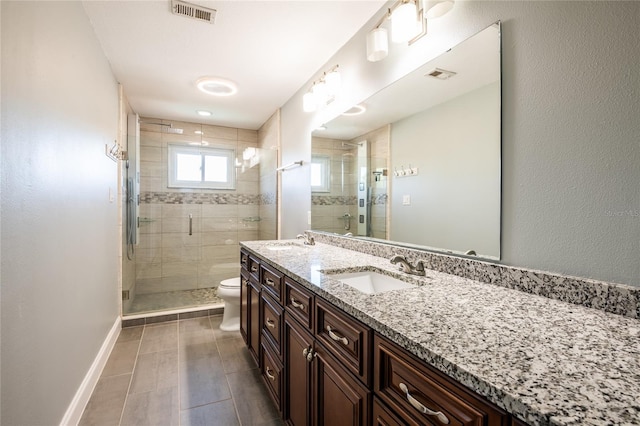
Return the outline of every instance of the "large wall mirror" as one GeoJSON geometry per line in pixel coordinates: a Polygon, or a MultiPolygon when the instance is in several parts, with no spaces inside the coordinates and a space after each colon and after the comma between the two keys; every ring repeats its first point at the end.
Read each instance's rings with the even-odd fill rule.
{"type": "Polygon", "coordinates": [[[498,22],[459,44],[362,102],[363,112],[352,110],[325,124],[325,128],[314,131],[312,138],[311,229],[362,238],[370,238],[407,246],[494,259],[500,259],[501,165],[501,111],[500,26],[498,22]]]}

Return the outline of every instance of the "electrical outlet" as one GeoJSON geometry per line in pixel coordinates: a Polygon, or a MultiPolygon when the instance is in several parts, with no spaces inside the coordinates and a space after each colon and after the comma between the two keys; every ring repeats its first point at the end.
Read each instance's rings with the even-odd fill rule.
{"type": "Polygon", "coordinates": [[[411,203],[411,199],[410,195],[403,195],[402,202],[403,205],[410,205],[411,203]]]}

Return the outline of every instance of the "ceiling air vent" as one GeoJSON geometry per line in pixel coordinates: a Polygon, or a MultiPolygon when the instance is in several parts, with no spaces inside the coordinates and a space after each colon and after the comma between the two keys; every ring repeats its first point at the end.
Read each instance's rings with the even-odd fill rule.
{"type": "Polygon", "coordinates": [[[215,20],[216,10],[193,4],[184,1],[178,0],[171,0],[171,8],[173,14],[179,15],[207,22],[213,24],[215,20]]]}
{"type": "Polygon", "coordinates": [[[438,68],[435,68],[431,71],[424,75],[426,76],[430,76],[441,80],[445,80],[452,77],[456,75],[456,72],[446,70],[438,68]]]}

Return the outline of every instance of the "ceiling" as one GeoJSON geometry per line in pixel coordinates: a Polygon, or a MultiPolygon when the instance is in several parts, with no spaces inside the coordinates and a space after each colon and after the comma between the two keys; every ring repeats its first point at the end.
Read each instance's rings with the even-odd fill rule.
{"type": "Polygon", "coordinates": [[[297,92],[386,2],[378,0],[338,1],[195,1],[191,3],[217,10],[215,23],[211,24],[171,13],[171,0],[153,1],[104,1],[84,0],[83,4],[117,80],[122,84],[129,103],[136,113],[142,116],[251,129],[258,129],[271,115],[297,92]],[[195,81],[204,76],[222,77],[238,84],[238,94],[227,97],[218,97],[199,92],[195,81]],[[212,111],[212,117],[198,116],[196,110],[212,111]]]}

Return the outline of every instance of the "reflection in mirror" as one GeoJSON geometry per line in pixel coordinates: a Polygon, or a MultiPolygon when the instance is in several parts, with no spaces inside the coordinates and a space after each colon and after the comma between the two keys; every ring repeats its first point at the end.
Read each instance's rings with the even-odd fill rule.
{"type": "Polygon", "coordinates": [[[460,254],[466,253],[493,259],[500,259],[501,138],[500,26],[498,22],[458,45],[362,102],[367,111],[359,115],[340,116],[325,125],[325,129],[315,131],[312,138],[312,229],[322,231],[391,241],[396,244],[460,254]]]}

